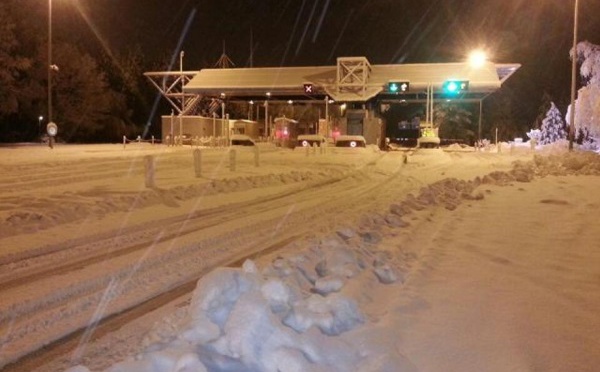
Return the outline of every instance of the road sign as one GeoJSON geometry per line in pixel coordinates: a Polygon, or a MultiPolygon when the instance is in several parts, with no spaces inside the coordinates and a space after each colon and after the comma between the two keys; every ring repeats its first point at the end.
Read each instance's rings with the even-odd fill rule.
{"type": "Polygon", "coordinates": [[[304,86],[304,90],[305,94],[310,94],[314,93],[314,89],[312,84],[308,83],[305,83],[304,86]]]}
{"type": "Polygon", "coordinates": [[[47,124],[47,134],[52,137],[56,136],[57,132],[57,125],[53,122],[51,122],[47,124]]]}
{"type": "Polygon", "coordinates": [[[388,85],[388,91],[391,93],[403,93],[408,91],[409,89],[410,83],[407,81],[402,81],[398,82],[389,82],[388,85]]]}

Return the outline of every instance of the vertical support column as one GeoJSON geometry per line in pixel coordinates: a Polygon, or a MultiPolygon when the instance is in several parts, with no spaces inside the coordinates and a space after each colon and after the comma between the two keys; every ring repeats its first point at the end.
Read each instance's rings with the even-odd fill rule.
{"type": "Polygon", "coordinates": [[[170,134],[168,144],[170,146],[174,145],[174,110],[171,111],[170,126],[170,134]]]}
{"type": "Polygon", "coordinates": [[[482,105],[483,99],[480,99],[479,102],[479,112],[478,131],[478,140],[479,144],[481,142],[482,128],[482,105]]]}
{"type": "Polygon", "coordinates": [[[182,146],[183,144],[182,140],[183,138],[183,131],[182,127],[183,127],[182,123],[183,119],[183,114],[180,114],[179,117],[179,145],[182,146]]]}
{"type": "Polygon", "coordinates": [[[225,118],[226,134],[227,146],[229,146],[231,145],[230,136],[230,131],[229,118],[229,114],[226,114],[225,118]]]}
{"type": "Polygon", "coordinates": [[[216,138],[216,112],[213,112],[213,130],[212,137],[215,138],[216,138]]]}
{"type": "Polygon", "coordinates": [[[268,135],[268,102],[266,99],[265,104],[265,134],[265,138],[266,138],[270,137],[268,135]]]}
{"type": "MultiPolygon", "coordinates": [[[[325,127],[328,128],[329,126],[329,97],[327,96],[325,96],[325,127]]],[[[321,134],[320,130],[319,132],[318,130],[317,134],[321,134]]],[[[325,133],[327,133],[326,131],[325,133]]]]}

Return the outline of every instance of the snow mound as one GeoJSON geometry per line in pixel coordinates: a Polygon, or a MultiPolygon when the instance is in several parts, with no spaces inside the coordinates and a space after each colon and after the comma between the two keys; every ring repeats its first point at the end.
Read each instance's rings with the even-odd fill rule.
{"type": "MultiPolygon", "coordinates": [[[[368,331],[364,326],[367,320],[360,305],[343,291],[350,281],[358,282],[366,277],[375,285],[389,285],[399,281],[399,274],[387,256],[374,253],[374,245],[367,236],[369,231],[356,231],[351,228],[342,228],[333,235],[321,238],[316,245],[288,258],[278,257],[261,271],[253,261],[246,261],[242,268],[218,268],[199,280],[184,318],[177,327],[163,327],[155,331],[161,334],[148,334],[145,351],[136,357],[113,365],[107,372],[157,371],[240,371],[244,372],[267,371],[341,371],[396,371],[398,366],[406,366],[406,371],[411,371],[411,364],[399,354],[365,345],[357,334],[368,331]]],[[[87,372],[86,367],[76,366],[68,372],[87,372]]]]}

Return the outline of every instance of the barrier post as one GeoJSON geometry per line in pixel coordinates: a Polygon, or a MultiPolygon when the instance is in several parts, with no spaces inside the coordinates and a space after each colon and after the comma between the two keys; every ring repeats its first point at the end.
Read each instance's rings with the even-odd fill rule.
{"type": "Polygon", "coordinates": [[[230,149],[229,152],[229,161],[230,171],[234,172],[236,169],[236,150],[234,149],[230,149]]]}
{"type": "Polygon", "coordinates": [[[260,165],[260,158],[259,160],[260,155],[260,151],[258,146],[254,146],[254,163],[255,167],[259,167],[260,165]]]}
{"type": "Polygon", "coordinates": [[[145,170],[145,186],[148,188],[154,188],[155,186],[155,163],[154,156],[150,155],[146,155],[144,158],[145,170]]]}
{"type": "Polygon", "coordinates": [[[193,152],[194,162],[195,176],[198,178],[202,176],[201,173],[201,150],[197,148],[193,152]]]}
{"type": "Polygon", "coordinates": [[[124,150],[126,146],[126,142],[127,140],[125,134],[123,137],[123,146],[124,150]]]}

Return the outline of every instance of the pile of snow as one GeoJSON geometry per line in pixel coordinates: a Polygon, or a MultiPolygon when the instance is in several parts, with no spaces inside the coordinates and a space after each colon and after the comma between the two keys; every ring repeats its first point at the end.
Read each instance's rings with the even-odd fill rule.
{"type": "MultiPolygon", "coordinates": [[[[274,371],[416,371],[416,367],[400,353],[395,346],[373,340],[387,340],[394,331],[385,326],[384,318],[371,318],[366,310],[370,301],[367,293],[377,291],[378,287],[402,286],[410,271],[403,257],[390,253],[380,246],[381,229],[400,229],[408,227],[415,214],[427,209],[442,208],[453,210],[465,200],[474,201],[484,199],[484,193],[478,189],[480,185],[509,185],[515,182],[530,182],[536,177],[551,175],[600,175],[600,157],[592,153],[569,153],[553,154],[549,148],[549,154],[535,156],[532,162],[515,162],[511,171],[496,171],[472,180],[446,179],[422,188],[419,193],[392,204],[387,214],[365,216],[358,226],[339,229],[335,235],[323,237],[311,242],[290,257],[279,256],[261,270],[254,261],[246,261],[242,268],[220,268],[200,279],[189,307],[167,320],[148,335],[144,352],[130,359],[113,365],[106,372],[145,371],[149,372],[234,371],[241,372],[274,371]]],[[[75,366],[68,372],[88,372],[87,367],[75,366]]]]}
{"type": "MultiPolygon", "coordinates": [[[[186,314],[148,335],[146,352],[131,360],[121,362],[106,370],[112,372],[145,371],[274,371],[381,371],[414,370],[411,364],[392,348],[381,348],[364,344],[365,335],[374,331],[364,326],[367,320],[353,294],[351,282],[368,282],[372,285],[400,284],[402,275],[385,256],[376,254],[370,236],[348,228],[338,231],[337,235],[322,239],[316,244],[298,255],[287,258],[278,257],[261,272],[253,261],[246,261],[242,268],[218,268],[199,281],[186,314]]],[[[82,366],[77,366],[68,371],[90,371],[82,366]]]]}

